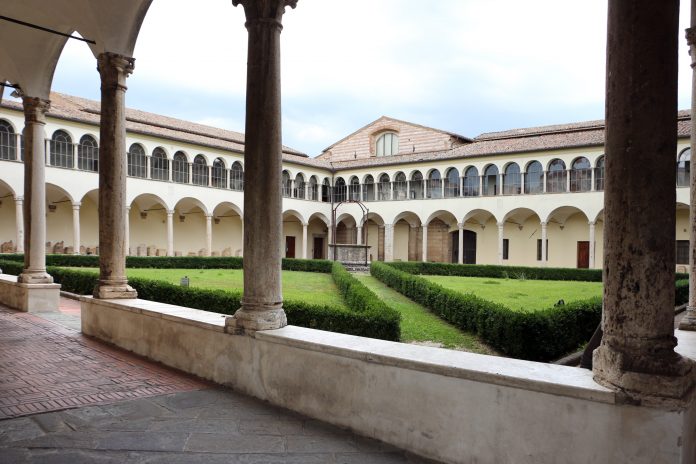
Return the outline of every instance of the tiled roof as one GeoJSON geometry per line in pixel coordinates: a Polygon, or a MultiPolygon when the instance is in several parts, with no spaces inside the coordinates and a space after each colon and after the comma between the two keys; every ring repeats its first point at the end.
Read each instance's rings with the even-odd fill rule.
{"type": "MultiPolygon", "coordinates": [[[[146,112],[128,108],[126,112],[126,130],[131,133],[143,134],[197,145],[240,153],[244,152],[244,134],[240,133],[146,112]]],[[[63,119],[95,125],[100,125],[100,102],[53,92],[50,97],[51,105],[48,116],[63,119]]],[[[283,157],[285,161],[322,168],[330,169],[328,163],[310,158],[305,153],[283,146],[283,157]]],[[[4,100],[0,106],[21,111],[22,107],[21,103],[4,100]]]]}

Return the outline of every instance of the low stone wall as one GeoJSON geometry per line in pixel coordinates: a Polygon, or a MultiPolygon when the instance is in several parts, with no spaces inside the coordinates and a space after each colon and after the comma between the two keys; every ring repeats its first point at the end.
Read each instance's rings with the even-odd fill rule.
{"type": "MultiPolygon", "coordinates": [[[[683,464],[696,462],[696,407],[674,411],[620,404],[620,395],[594,383],[588,370],[375,340],[290,326],[275,331],[257,332],[254,337],[226,334],[223,315],[141,300],[97,300],[82,296],[82,332],[160,362],[320,420],[329,422],[427,457],[451,463],[492,463],[567,464],[592,462],[645,464],[662,463],[683,464]]],[[[692,344],[691,352],[696,352],[696,338],[679,343],[692,344]]]]}
{"type": "Polygon", "coordinates": [[[58,311],[61,285],[57,284],[26,284],[17,282],[17,276],[4,274],[0,274],[0,303],[13,309],[26,312],[58,311]]]}

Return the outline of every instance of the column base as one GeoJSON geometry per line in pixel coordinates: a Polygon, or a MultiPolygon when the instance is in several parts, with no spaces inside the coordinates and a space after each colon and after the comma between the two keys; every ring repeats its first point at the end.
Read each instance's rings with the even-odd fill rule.
{"type": "Polygon", "coordinates": [[[95,287],[93,293],[93,297],[99,299],[133,299],[137,298],[137,291],[127,284],[127,281],[121,281],[117,282],[111,281],[104,281],[100,280],[95,287]]]}
{"type": "Polygon", "coordinates": [[[18,276],[17,281],[18,283],[31,284],[51,284],[54,282],[53,277],[43,270],[41,271],[31,271],[26,269],[18,276]]]}
{"type": "Polygon", "coordinates": [[[673,351],[660,353],[646,349],[645,353],[639,354],[624,352],[610,346],[603,342],[593,353],[593,372],[595,381],[609,388],[617,389],[626,395],[625,401],[639,405],[681,407],[688,400],[696,382],[696,362],[683,357],[673,351]]]}
{"type": "Polygon", "coordinates": [[[680,322],[679,326],[679,330],[692,331],[696,331],[696,308],[692,307],[687,307],[686,313],[680,322]]]}
{"type": "Polygon", "coordinates": [[[287,317],[282,307],[274,309],[264,310],[248,310],[241,307],[233,316],[226,318],[226,327],[228,332],[253,334],[253,332],[258,331],[278,329],[287,326],[287,317]]]}

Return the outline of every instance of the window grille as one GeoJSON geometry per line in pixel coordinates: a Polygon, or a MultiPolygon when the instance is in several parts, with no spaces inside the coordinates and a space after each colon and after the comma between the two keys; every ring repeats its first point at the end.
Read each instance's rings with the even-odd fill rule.
{"type": "Polygon", "coordinates": [[[99,156],[98,145],[95,139],[89,135],[84,135],[80,140],[80,142],[77,148],[78,152],[78,169],[87,171],[98,172],[98,160],[99,156]]]}
{"type": "Polygon", "coordinates": [[[4,120],[0,120],[0,159],[5,160],[11,160],[13,161],[17,159],[16,146],[17,141],[16,138],[16,134],[11,124],[4,120]]]}
{"type": "Polygon", "coordinates": [[[74,168],[74,150],[71,137],[64,131],[58,129],[53,135],[50,141],[50,164],[53,166],[68,168],[74,168]]]}
{"type": "Polygon", "coordinates": [[[159,147],[154,149],[151,159],[151,166],[150,170],[152,179],[158,180],[169,181],[169,161],[165,152],[162,148],[159,147]]]}
{"type": "Polygon", "coordinates": [[[174,156],[172,163],[172,180],[177,183],[189,183],[189,165],[187,161],[186,155],[182,152],[177,152],[174,156]]]}
{"type": "Polygon", "coordinates": [[[138,144],[132,144],[127,156],[128,158],[128,176],[134,177],[145,178],[147,173],[146,156],[143,147],[138,144]]]}
{"type": "Polygon", "coordinates": [[[205,159],[202,155],[197,155],[194,159],[192,167],[192,182],[194,185],[205,186],[209,185],[209,171],[208,166],[205,159]]]}

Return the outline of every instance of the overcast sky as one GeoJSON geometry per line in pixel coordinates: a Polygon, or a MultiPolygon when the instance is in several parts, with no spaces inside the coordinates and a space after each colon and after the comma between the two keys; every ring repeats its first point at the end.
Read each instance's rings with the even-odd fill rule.
{"type": "MultiPolygon", "coordinates": [[[[489,131],[604,118],[604,93],[606,22],[606,0],[299,0],[297,9],[286,11],[282,36],[283,143],[313,156],[334,142],[384,114],[472,137],[489,131]]],[[[127,105],[134,108],[243,132],[247,40],[242,7],[232,8],[230,0],[154,0],[145,20],[135,49],[136,67],[128,82],[127,105]]],[[[94,59],[85,44],[71,40],[61,58],[54,79],[53,90],[94,99],[99,99],[99,80],[94,59]]],[[[690,63],[683,35],[680,31],[680,108],[690,107],[690,63]]],[[[682,2],[681,32],[688,26],[688,2],[682,2]]]]}

